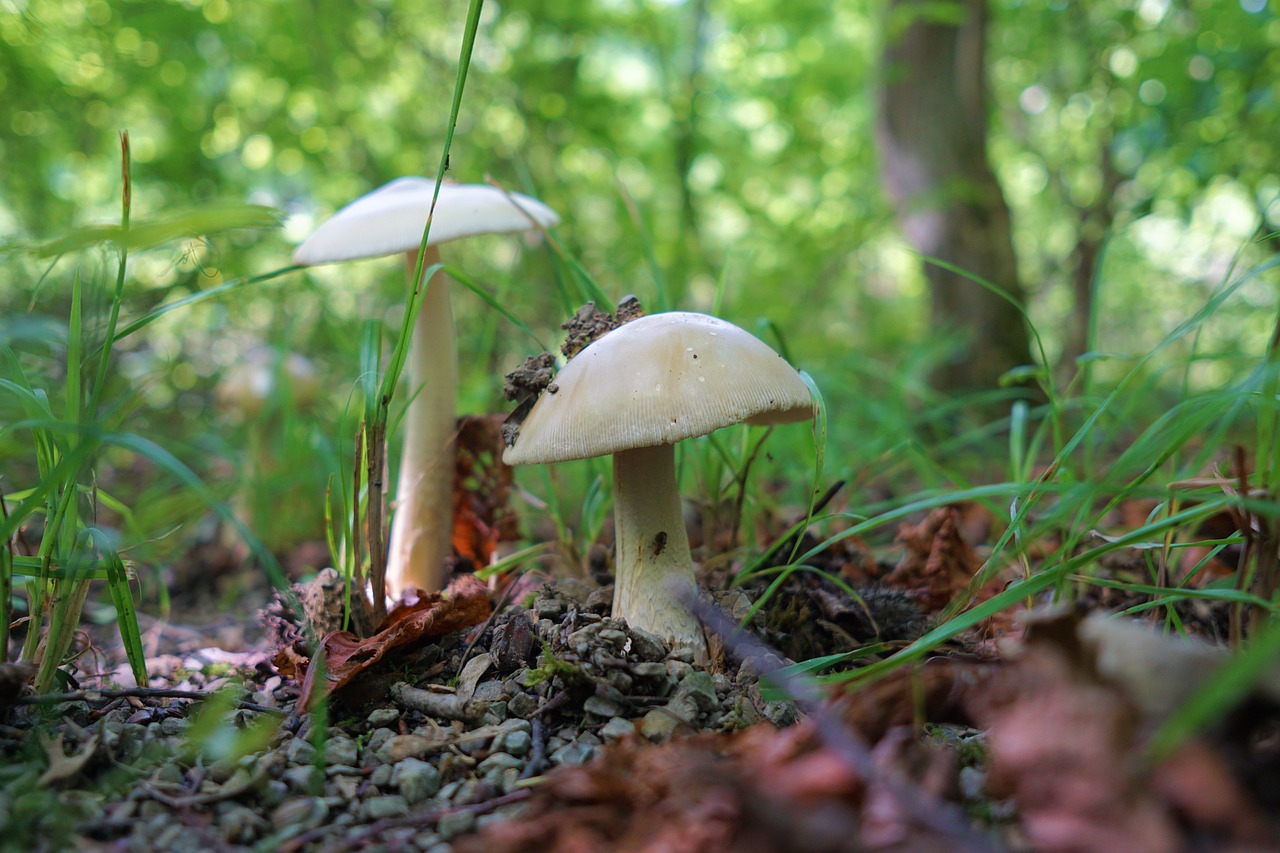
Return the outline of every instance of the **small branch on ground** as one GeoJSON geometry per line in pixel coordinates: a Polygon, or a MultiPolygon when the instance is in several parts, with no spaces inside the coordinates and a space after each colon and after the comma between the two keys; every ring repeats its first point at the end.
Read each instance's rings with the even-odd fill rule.
{"type": "MultiPolygon", "coordinates": [[[[478,803],[451,806],[398,817],[383,819],[351,832],[335,846],[326,847],[327,853],[338,853],[359,848],[382,833],[393,829],[429,826],[437,823],[444,816],[457,813],[486,814],[500,807],[527,799],[533,793],[528,789],[522,789],[478,803]]],[[[279,853],[295,853],[313,842],[331,836],[334,830],[333,826],[323,825],[292,838],[278,848],[279,853]]]]}
{"type": "MultiPolygon", "coordinates": [[[[66,692],[17,697],[9,701],[16,705],[49,705],[72,701],[105,702],[123,698],[173,698],[199,701],[213,697],[213,693],[172,688],[133,687],[133,688],[101,689],[85,689],[66,692]]],[[[236,700],[237,709],[279,714],[287,713],[282,709],[263,705],[242,700],[236,700]]]]}

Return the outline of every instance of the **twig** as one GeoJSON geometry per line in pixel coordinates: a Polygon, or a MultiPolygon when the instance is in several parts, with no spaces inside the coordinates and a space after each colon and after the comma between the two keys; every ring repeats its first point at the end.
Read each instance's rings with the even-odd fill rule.
{"type": "MultiPolygon", "coordinates": [[[[997,849],[989,839],[971,829],[962,811],[954,805],[926,793],[900,773],[877,768],[865,741],[838,717],[830,713],[823,705],[826,695],[813,679],[805,675],[784,674],[779,663],[769,672],[780,687],[815,722],[819,738],[838,756],[850,765],[862,779],[881,781],[909,815],[921,825],[950,839],[957,851],[989,851],[997,849]]],[[[781,656],[752,634],[738,630],[738,624],[717,607],[690,594],[686,603],[709,631],[720,636],[729,650],[743,660],[751,658],[761,662],[782,660],[781,656]]]]}
{"type": "MultiPolygon", "coordinates": [[[[9,701],[16,705],[49,705],[72,701],[100,702],[132,697],[137,698],[172,698],[196,700],[205,700],[216,694],[207,692],[169,688],[134,687],[111,689],[85,689],[66,692],[17,697],[9,701]]],[[[239,709],[285,715],[284,710],[242,700],[236,700],[236,704],[239,709]]]]}
{"type": "MultiPolygon", "coordinates": [[[[451,806],[403,816],[383,819],[351,832],[339,844],[325,848],[326,853],[338,853],[355,849],[368,840],[386,831],[399,828],[418,827],[437,823],[444,816],[458,813],[485,814],[503,806],[527,799],[533,793],[528,789],[522,789],[478,803],[451,806]]],[[[322,825],[292,838],[278,847],[278,853],[295,853],[313,842],[332,835],[335,828],[328,825],[322,825]]]]}
{"type": "Polygon", "coordinates": [[[540,716],[533,716],[531,722],[533,744],[530,757],[518,778],[524,780],[533,777],[540,771],[542,766],[546,761],[546,739],[545,724],[540,716]]]}
{"type": "Polygon", "coordinates": [[[261,762],[254,773],[235,785],[224,785],[218,790],[214,792],[177,797],[165,793],[152,783],[145,783],[137,789],[143,794],[174,810],[210,804],[234,798],[259,786],[268,774],[268,762],[261,762]]]}
{"type": "Polygon", "coordinates": [[[535,710],[531,715],[533,717],[541,717],[542,715],[563,705],[568,701],[570,695],[568,690],[562,690],[561,692],[546,701],[535,710]]]}

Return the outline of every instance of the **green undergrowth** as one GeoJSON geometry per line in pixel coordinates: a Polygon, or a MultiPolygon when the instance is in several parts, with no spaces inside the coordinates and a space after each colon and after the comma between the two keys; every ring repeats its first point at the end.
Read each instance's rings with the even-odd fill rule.
{"type": "MultiPolygon", "coordinates": [[[[1064,390],[1042,383],[1043,402],[1015,401],[1006,418],[930,442],[921,438],[922,420],[896,419],[870,436],[881,464],[876,476],[897,484],[892,498],[853,503],[858,511],[833,513],[799,522],[782,540],[812,524],[834,532],[784,561],[767,551],[742,569],[737,580],[771,579],[766,597],[794,572],[821,572],[813,563],[823,552],[850,536],[883,541],[900,523],[939,507],[965,502],[982,503],[998,522],[979,574],[924,635],[899,650],[818,679],[856,689],[901,668],[917,665],[942,645],[999,612],[1047,602],[1071,603],[1095,586],[1118,588],[1140,599],[1126,613],[1154,611],[1168,632],[1186,632],[1176,605],[1194,598],[1224,603],[1231,608],[1230,640],[1243,651],[1169,722],[1152,746],[1159,754],[1232,706],[1280,649],[1277,615],[1277,520],[1280,516],[1280,453],[1277,443],[1280,317],[1276,321],[1277,336],[1257,353],[1250,371],[1214,387],[1198,387],[1191,377],[1196,366],[1214,355],[1200,351],[1218,311],[1248,285],[1273,278],[1278,258],[1227,280],[1198,311],[1177,326],[1153,351],[1130,361],[1114,383],[1089,379],[1088,373],[1106,358],[1096,352],[1082,359],[1081,372],[1064,390]],[[1141,554],[1148,575],[1145,581],[1117,580],[1101,570],[1102,559],[1121,550],[1141,554]],[[1244,547],[1246,556],[1234,576],[1204,583],[1196,575],[1227,546],[1244,547]],[[1112,536],[1104,535],[1114,509],[1136,499],[1151,507],[1145,523],[1112,536]],[[1224,512],[1237,519],[1242,532],[1218,539],[1199,533],[1201,523],[1224,512]],[[974,604],[976,592],[997,576],[1017,576],[993,596],[974,604]],[[1195,547],[1209,552],[1184,574],[1176,567],[1183,550],[1195,547]]],[[[810,674],[869,655],[864,648],[794,665],[786,674],[810,674]]]]}
{"type": "MultiPolygon", "coordinates": [[[[1280,494],[1280,380],[1275,343],[1260,342],[1242,369],[1242,343],[1215,350],[1228,305],[1237,312],[1245,289],[1275,282],[1275,261],[1231,277],[1148,354],[1119,353],[1097,340],[1067,382],[1055,381],[1044,351],[1000,388],[959,396],[930,387],[927,378],[955,341],[941,332],[889,353],[866,341],[778,325],[784,306],[756,305],[745,295],[751,255],[726,256],[710,298],[671,278],[634,202],[620,190],[635,218],[627,238],[647,261],[649,278],[632,282],[579,262],[570,231],[590,228],[570,221],[504,273],[475,262],[482,250],[446,265],[458,291],[463,411],[499,411],[501,376],[526,356],[558,345],[556,324],[588,300],[609,311],[626,293],[638,293],[647,310],[700,309],[732,320],[767,342],[803,371],[820,406],[813,427],[735,427],[679,445],[680,489],[699,519],[706,566],[764,590],[747,623],[795,572],[821,573],[821,554],[851,537],[888,543],[899,525],[944,505],[978,502],[996,519],[995,538],[972,585],[923,636],[904,648],[867,647],[799,664],[793,671],[854,689],[920,660],[997,612],[1048,600],[1072,603],[1098,587],[1117,586],[1141,600],[1129,613],[1155,612],[1169,631],[1183,631],[1177,604],[1201,598],[1231,605],[1237,661],[1171,721],[1158,745],[1163,750],[1226,708],[1277,650],[1275,528],[1280,494]],[[1193,545],[1215,553],[1244,545],[1247,557],[1235,577],[1202,585],[1170,568],[1193,545]],[[1109,538],[1097,536],[1116,506],[1139,498],[1153,507],[1144,524],[1109,538]],[[1119,581],[1098,570],[1104,557],[1128,549],[1142,554],[1148,577],[1119,581]],[[1251,533],[1205,540],[1198,524],[1221,512],[1248,520],[1251,533]],[[1015,579],[993,597],[974,603],[978,588],[1011,569],[1015,579]],[[828,666],[862,663],[834,674],[828,666]]],[[[50,690],[67,661],[93,581],[107,591],[136,679],[146,681],[135,611],[139,597],[170,595],[161,567],[191,546],[192,530],[208,517],[233,530],[275,585],[287,585],[276,558],[307,539],[322,541],[358,596],[383,559],[400,418],[413,392],[400,381],[420,291],[405,292],[400,272],[303,270],[291,265],[231,277],[238,250],[253,242],[285,250],[269,210],[232,203],[184,213],[157,211],[131,223],[129,160],[125,150],[121,221],[9,248],[0,258],[19,283],[0,324],[0,631],[20,615],[32,615],[21,654],[40,665],[38,689],[50,690]],[[216,410],[216,382],[254,344],[270,349],[278,379],[290,353],[314,359],[323,393],[310,405],[287,393],[231,428],[216,410]],[[347,293],[348,277],[380,280],[369,297],[347,293]],[[241,492],[253,498],[243,513],[235,498],[241,492]]],[[[531,541],[481,575],[539,567],[557,575],[585,576],[608,529],[611,491],[608,459],[518,470],[515,504],[531,541]]],[[[445,175],[483,4],[468,7],[448,126],[434,174],[445,175]]]]}

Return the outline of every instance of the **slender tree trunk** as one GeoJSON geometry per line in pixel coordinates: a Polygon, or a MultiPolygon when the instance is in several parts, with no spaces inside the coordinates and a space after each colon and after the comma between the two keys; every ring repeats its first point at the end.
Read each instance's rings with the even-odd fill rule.
{"type": "MultiPolygon", "coordinates": [[[[1024,302],[1011,237],[1010,213],[986,155],[987,128],[985,54],[985,0],[956,0],[950,4],[917,0],[892,0],[888,8],[887,44],[882,60],[877,133],[884,184],[906,238],[921,254],[938,258],[998,286],[1019,306],[1024,302]]],[[[942,390],[957,391],[992,388],[1007,369],[1031,362],[1026,326],[1018,309],[1003,297],[962,276],[926,262],[925,273],[930,290],[932,327],[963,330],[966,341],[962,350],[938,370],[932,381],[942,390]]]]}
{"type": "Polygon", "coordinates": [[[1111,152],[1112,144],[1109,137],[1100,144],[1099,161],[1103,179],[1103,188],[1095,202],[1079,210],[1077,230],[1077,242],[1070,259],[1071,265],[1072,312],[1066,319],[1063,336],[1063,350],[1057,369],[1058,385],[1064,385],[1081,373],[1087,385],[1088,367],[1077,360],[1091,348],[1095,308],[1095,286],[1106,243],[1115,219],[1115,196],[1122,179],[1115,167],[1111,152]]]}

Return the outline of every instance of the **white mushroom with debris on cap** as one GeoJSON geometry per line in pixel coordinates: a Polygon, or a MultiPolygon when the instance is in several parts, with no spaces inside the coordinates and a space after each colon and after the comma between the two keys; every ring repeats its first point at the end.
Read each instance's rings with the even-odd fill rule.
{"type": "MultiPolygon", "coordinates": [[[[408,373],[411,400],[404,419],[404,437],[386,574],[387,592],[396,597],[412,586],[431,591],[441,588],[451,539],[454,462],[455,403],[458,375],[456,342],[449,283],[441,274],[430,282],[412,334],[408,373]]],[[[404,177],[391,182],[342,208],[296,249],[294,259],[297,264],[312,265],[405,253],[408,272],[412,276],[436,181],[419,177],[404,177]]],[[[520,232],[554,227],[559,221],[557,213],[533,198],[483,185],[462,185],[441,183],[423,265],[424,270],[439,262],[438,244],[477,235],[520,232]]]]}
{"type": "Polygon", "coordinates": [[[748,332],[726,321],[698,313],[674,312],[643,316],[605,334],[571,359],[529,411],[503,458],[509,465],[544,463],[613,455],[616,552],[613,615],[636,627],[663,637],[675,647],[693,650],[696,659],[706,660],[707,648],[701,626],[688,607],[696,584],[675,476],[674,444],[737,423],[764,425],[811,420],[815,407],[807,383],[781,356],[748,332]]]}

